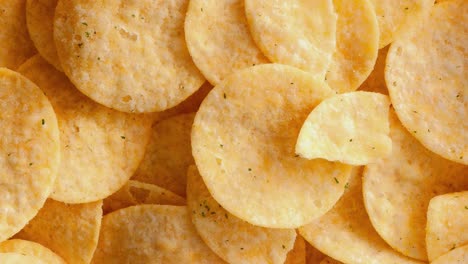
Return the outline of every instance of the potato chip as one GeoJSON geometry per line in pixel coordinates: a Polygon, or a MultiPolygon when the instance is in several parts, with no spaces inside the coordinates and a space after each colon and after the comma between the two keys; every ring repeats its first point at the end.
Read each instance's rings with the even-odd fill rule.
{"type": "Polygon", "coordinates": [[[465,246],[454,249],[447,253],[434,260],[431,264],[466,264],[468,261],[468,245],[465,245],[465,246]]]}
{"type": "Polygon", "coordinates": [[[2,25],[2,29],[0,31],[0,67],[6,67],[14,70],[15,69],[36,52],[33,43],[30,39],[26,23],[26,0],[3,0],[0,5],[0,25],[2,25]]]}
{"type": "Polygon", "coordinates": [[[61,162],[58,176],[51,197],[56,200],[68,203],[82,203],[95,201],[105,198],[120,189],[136,170],[143,157],[150,134],[151,120],[145,116],[128,114],[109,109],[94,102],[79,92],[69,81],[64,74],[58,71],[39,56],[35,56],[20,67],[19,71],[39,86],[48,96],[56,112],[59,123],[61,146],[61,162]]]}
{"type": "Polygon", "coordinates": [[[332,161],[337,161],[354,165],[364,165],[375,161],[390,154],[392,142],[388,135],[389,131],[388,115],[390,102],[387,96],[378,93],[364,92],[360,91],[338,95],[327,99],[321,102],[308,116],[302,127],[297,140],[296,149],[296,153],[305,158],[310,159],[323,158],[332,161]]]}
{"type": "Polygon", "coordinates": [[[296,238],[293,249],[289,251],[285,262],[283,263],[286,264],[306,264],[306,244],[304,239],[299,235],[297,235],[296,238]]]}
{"type": "Polygon", "coordinates": [[[318,264],[320,263],[322,259],[326,258],[326,255],[321,252],[315,248],[306,241],[306,263],[309,264],[318,264]]]}
{"type": "Polygon", "coordinates": [[[468,6],[464,0],[442,2],[433,7],[428,17],[411,30],[409,34],[393,43],[387,56],[386,78],[391,100],[402,123],[425,147],[445,158],[459,163],[468,164],[468,89],[468,74],[466,66],[468,54],[465,48],[468,44],[467,32],[468,28],[468,6]]]}
{"type": "Polygon", "coordinates": [[[84,204],[66,204],[49,199],[45,204],[38,214],[21,232],[16,235],[16,238],[30,240],[41,244],[52,250],[62,257],[68,264],[82,264],[89,263],[91,260],[97,245],[101,225],[102,211],[102,201],[84,204]]]}
{"type": "Polygon", "coordinates": [[[432,197],[445,193],[468,189],[468,167],[446,160],[424,148],[410,133],[403,128],[393,111],[391,111],[390,120],[390,136],[393,143],[391,155],[376,162],[366,166],[363,179],[363,192],[366,208],[373,226],[383,239],[392,247],[405,255],[422,260],[427,260],[425,240],[426,214],[429,202],[432,197]]]}
{"type": "Polygon", "coordinates": [[[328,257],[324,259],[318,264],[342,264],[342,262],[336,260],[329,257],[328,257]]]}
{"type": "Polygon", "coordinates": [[[0,263],[5,264],[49,264],[45,262],[44,262],[40,259],[35,257],[29,256],[24,255],[19,253],[0,253],[0,263]]]}
{"type": "Polygon", "coordinates": [[[208,263],[225,263],[207,247],[197,233],[191,222],[188,214],[187,207],[183,206],[155,205],[138,205],[116,211],[103,217],[101,232],[98,247],[94,256],[92,263],[208,263]]]}
{"type": "Polygon", "coordinates": [[[57,118],[49,101],[38,87],[21,75],[5,68],[0,68],[0,198],[0,242],[7,239],[22,229],[38,212],[45,202],[52,190],[57,173],[60,161],[59,131],[57,122],[57,118]]]}
{"type": "Polygon", "coordinates": [[[378,42],[379,34],[376,16],[372,6],[368,0],[333,0],[338,17],[336,29],[336,42],[337,46],[332,58],[326,77],[328,84],[336,91],[342,93],[356,90],[366,79],[372,71],[378,54],[378,42]]]}
{"type": "Polygon", "coordinates": [[[393,0],[369,0],[374,6],[378,21],[380,36],[379,45],[381,49],[390,43],[395,39],[398,39],[405,30],[413,24],[418,23],[423,16],[427,14],[434,3],[434,0],[401,0],[397,1],[393,0]]]}
{"type": "Polygon", "coordinates": [[[62,71],[53,37],[53,21],[55,10],[58,0],[27,0],[26,9],[26,17],[27,27],[31,38],[36,48],[43,58],[57,69],[62,71]]]}
{"type": "Polygon", "coordinates": [[[300,234],[310,243],[315,247],[329,256],[345,263],[382,264],[386,263],[391,264],[395,263],[404,264],[402,263],[423,264],[421,262],[408,258],[395,251],[387,244],[382,239],[373,228],[365,209],[362,197],[361,186],[361,169],[355,168],[353,171],[353,175],[350,180],[345,186],[346,192],[338,202],[333,209],[320,218],[315,220],[299,229],[300,234]]]}
{"type": "Polygon", "coordinates": [[[36,258],[41,260],[45,263],[52,264],[66,264],[66,262],[59,256],[55,253],[49,249],[37,243],[25,240],[17,239],[8,240],[0,243],[0,253],[17,253],[28,256],[36,258]]]}
{"type": "Polygon", "coordinates": [[[167,190],[156,185],[130,180],[118,191],[107,198],[103,202],[103,210],[105,214],[115,211],[122,208],[140,204],[152,204],[175,205],[185,205],[186,203],[185,199],[167,190]]]}
{"type": "Polygon", "coordinates": [[[377,59],[373,70],[369,76],[359,88],[359,90],[373,92],[381,93],[387,95],[388,95],[388,90],[386,86],[385,79],[385,70],[387,53],[390,46],[386,46],[386,47],[379,50],[377,59]]]}
{"type": "Polygon", "coordinates": [[[448,252],[452,249],[458,247],[468,244],[468,191],[465,192],[453,193],[437,196],[431,199],[429,203],[427,215],[426,240],[427,251],[429,260],[432,261],[438,257],[448,252]]]}
{"type": "Polygon", "coordinates": [[[232,215],[219,205],[212,197],[205,185],[195,166],[191,166],[188,171],[187,180],[187,196],[188,208],[191,213],[192,221],[200,236],[211,249],[219,256],[229,263],[285,263],[289,251],[293,249],[296,238],[296,231],[293,229],[272,229],[255,226],[248,223],[232,215]]]}
{"type": "Polygon", "coordinates": [[[192,130],[192,151],[198,168],[210,192],[218,203],[235,216],[255,225],[276,228],[295,228],[311,221],[328,211],[343,193],[345,184],[349,176],[351,166],[320,160],[307,160],[297,157],[293,151],[300,128],[310,111],[323,99],[334,94],[324,82],[307,73],[292,67],[278,64],[265,64],[236,72],[213,89],[203,102],[196,116],[192,130]]]}
{"type": "Polygon", "coordinates": [[[253,38],[265,55],[273,62],[285,64],[297,67],[313,74],[320,78],[324,78],[336,48],[337,16],[334,9],[332,0],[318,0],[314,1],[292,0],[245,0],[245,9],[248,22],[253,38]]]}
{"type": "Polygon", "coordinates": [[[188,49],[196,65],[210,82],[215,85],[219,83],[227,76],[237,70],[268,62],[268,60],[257,47],[253,40],[248,27],[245,15],[244,1],[240,0],[191,0],[189,5],[185,22],[185,33],[188,49]]]}
{"type": "Polygon", "coordinates": [[[186,181],[186,177],[188,166],[194,163],[191,151],[190,135],[194,117],[194,113],[175,116],[158,122],[153,125],[151,136],[143,159],[132,179],[157,185],[169,190],[181,196],[185,197],[186,181]]]}
{"type": "Polygon", "coordinates": [[[189,0],[165,1],[161,0],[115,1],[61,0],[57,5],[54,23],[54,37],[62,67],[67,75],[80,91],[101,104],[125,112],[152,112],[165,110],[178,104],[195,92],[204,83],[204,78],[193,63],[186,46],[184,35],[184,20],[189,0]]]}

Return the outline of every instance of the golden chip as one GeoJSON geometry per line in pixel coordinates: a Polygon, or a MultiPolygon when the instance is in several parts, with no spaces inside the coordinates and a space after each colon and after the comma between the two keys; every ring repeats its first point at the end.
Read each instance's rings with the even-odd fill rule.
{"type": "Polygon", "coordinates": [[[152,204],[175,205],[185,205],[186,203],[185,199],[174,193],[158,186],[141,182],[130,180],[118,191],[103,201],[103,210],[105,214],[115,211],[122,208],[140,204],[152,204]]]}
{"type": "Polygon", "coordinates": [[[438,257],[448,252],[452,249],[458,247],[468,244],[468,191],[465,192],[453,193],[437,196],[431,199],[428,207],[426,233],[426,242],[428,257],[431,262],[438,257]]]}
{"type": "Polygon", "coordinates": [[[416,259],[427,260],[426,245],[425,240],[426,214],[429,202],[432,197],[445,193],[468,189],[468,167],[446,160],[424,148],[410,133],[403,128],[393,111],[391,111],[390,120],[390,136],[393,143],[391,155],[376,162],[366,166],[363,179],[363,192],[366,208],[373,225],[382,238],[392,247],[405,255],[416,259]]]}
{"type": "Polygon", "coordinates": [[[322,259],[326,258],[326,255],[325,255],[321,252],[315,248],[306,241],[306,263],[309,264],[319,264],[322,259]]]}
{"type": "Polygon", "coordinates": [[[390,102],[388,97],[379,93],[361,92],[344,93],[327,99],[320,103],[309,115],[303,125],[299,134],[296,146],[296,153],[305,158],[310,159],[323,158],[327,160],[341,162],[354,165],[364,165],[375,161],[390,154],[392,142],[388,135],[389,131],[388,115],[390,102]]]}
{"type": "Polygon", "coordinates": [[[468,261],[468,245],[466,245],[452,250],[448,253],[445,254],[434,260],[431,264],[466,264],[468,261]]]}
{"type": "Polygon", "coordinates": [[[22,229],[38,212],[45,202],[52,190],[59,166],[60,160],[59,132],[57,118],[49,101],[38,87],[21,75],[5,68],[0,68],[0,210],[0,242],[7,239],[22,229]]]}
{"type": "Polygon", "coordinates": [[[69,81],[64,74],[58,71],[39,56],[35,56],[20,67],[19,71],[39,86],[48,96],[56,112],[59,123],[61,146],[61,162],[58,176],[51,197],[56,200],[68,203],[82,203],[95,201],[105,198],[120,189],[136,170],[143,157],[150,134],[151,120],[145,116],[128,114],[109,109],[94,102],[79,92],[69,81]]]}
{"type": "Polygon", "coordinates": [[[16,238],[30,240],[41,244],[52,250],[62,257],[68,264],[80,264],[89,263],[91,260],[97,245],[101,225],[102,211],[102,201],[84,204],[66,204],[49,199],[37,215],[21,232],[16,235],[16,238]]]}
{"type": "Polygon", "coordinates": [[[394,42],[389,50],[385,75],[391,99],[397,114],[404,126],[428,149],[447,159],[468,165],[468,89],[468,74],[467,69],[468,53],[465,47],[468,46],[468,6],[465,0],[443,2],[436,5],[431,9],[430,16],[423,20],[404,37],[394,42]]]}
{"type": "Polygon", "coordinates": [[[165,110],[178,104],[195,92],[204,83],[204,78],[193,63],[186,46],[184,35],[184,20],[189,0],[165,1],[161,0],[115,1],[60,0],[57,5],[54,23],[54,37],[62,67],[67,75],[80,91],[101,104],[125,112],[152,112],[165,110]]]}
{"type": "Polygon", "coordinates": [[[388,90],[386,86],[385,79],[385,70],[387,53],[390,46],[386,46],[386,47],[379,50],[377,59],[373,70],[366,80],[359,88],[359,90],[373,92],[381,93],[387,95],[388,95],[388,90]]]}
{"type": "Polygon", "coordinates": [[[49,264],[46,262],[44,262],[40,259],[35,257],[29,256],[24,255],[19,253],[0,253],[0,263],[5,264],[49,264]]]}
{"type": "Polygon", "coordinates": [[[257,47],[250,34],[245,15],[244,0],[191,0],[188,9],[185,21],[185,33],[188,49],[196,65],[210,82],[215,85],[219,83],[227,76],[237,70],[268,62],[268,60],[257,47]]]}
{"type": "Polygon", "coordinates": [[[318,264],[342,264],[342,262],[336,260],[329,257],[328,257],[324,259],[318,264]]]}
{"type": "Polygon", "coordinates": [[[293,249],[288,253],[286,260],[283,264],[306,264],[306,244],[304,239],[299,235],[297,235],[296,238],[293,249]]]}
{"type": "Polygon", "coordinates": [[[293,151],[300,128],[309,113],[320,101],[333,94],[324,82],[307,73],[292,67],[278,64],[265,64],[236,72],[213,89],[203,102],[196,116],[192,130],[192,149],[195,161],[207,187],[217,202],[235,216],[255,225],[276,228],[295,228],[311,221],[328,211],[343,193],[345,184],[349,176],[351,166],[320,160],[307,160],[297,157],[293,151]]]}
{"type": "Polygon", "coordinates": [[[8,240],[0,243],[0,253],[18,253],[27,256],[34,257],[41,260],[45,263],[52,264],[65,264],[66,262],[59,256],[55,253],[49,249],[37,243],[25,240],[17,239],[8,240]]]}
{"type": "Polygon", "coordinates": [[[273,62],[285,64],[297,67],[313,74],[320,78],[324,78],[331,61],[332,56],[336,48],[336,33],[337,16],[334,9],[332,0],[318,0],[314,1],[292,0],[245,0],[245,7],[246,15],[253,38],[265,55],[273,62]]]}
{"type": "Polygon", "coordinates": [[[304,226],[299,229],[300,234],[310,243],[315,247],[329,256],[345,263],[357,263],[366,264],[373,263],[377,264],[388,263],[396,263],[421,264],[423,263],[406,257],[393,250],[390,246],[384,242],[373,228],[365,209],[362,197],[361,182],[362,169],[355,168],[349,182],[345,186],[346,192],[338,202],[333,209],[320,218],[304,226]]]}
{"type": "Polygon", "coordinates": [[[296,238],[296,231],[293,229],[272,229],[254,226],[232,215],[219,205],[212,197],[205,185],[195,166],[191,166],[188,171],[187,180],[187,196],[188,208],[191,213],[192,221],[200,236],[211,249],[219,256],[229,263],[285,263],[289,251],[293,249],[296,238]]]}
{"type": "Polygon", "coordinates": [[[188,214],[187,207],[183,206],[155,205],[138,205],[116,211],[103,217],[101,232],[98,247],[94,256],[92,263],[189,263],[225,263],[207,247],[197,233],[191,222],[188,214]]]}

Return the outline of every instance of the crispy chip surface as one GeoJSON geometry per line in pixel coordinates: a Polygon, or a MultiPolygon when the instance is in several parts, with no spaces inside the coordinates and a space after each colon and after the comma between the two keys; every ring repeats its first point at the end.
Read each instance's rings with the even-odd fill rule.
{"type": "Polygon", "coordinates": [[[446,193],[468,189],[468,167],[446,160],[424,148],[410,133],[403,128],[393,111],[391,111],[390,120],[390,136],[393,143],[391,155],[376,162],[366,166],[363,178],[363,194],[366,208],[372,223],[376,230],[385,241],[395,249],[407,256],[422,260],[427,260],[425,237],[426,215],[429,202],[432,197],[446,193]]]}
{"type": "Polygon", "coordinates": [[[386,57],[387,59],[388,50],[390,46],[387,46],[379,50],[377,59],[373,70],[369,76],[359,88],[359,90],[373,92],[381,93],[387,95],[388,95],[388,90],[386,86],[385,77],[386,57]]]}
{"type": "Polygon", "coordinates": [[[103,105],[125,112],[152,112],[165,110],[178,104],[195,92],[204,83],[204,78],[192,62],[185,43],[184,30],[184,20],[189,0],[162,1],[164,0],[117,1],[63,0],[58,2],[54,23],[54,37],[62,67],[67,75],[80,91],[103,105]]]}
{"type": "Polygon", "coordinates": [[[283,263],[286,264],[306,264],[306,243],[304,239],[299,235],[297,235],[296,238],[293,249],[289,251],[285,262],[283,263]]]}
{"type": "Polygon", "coordinates": [[[210,194],[197,170],[195,166],[191,166],[188,171],[187,180],[187,197],[188,207],[192,220],[197,231],[206,244],[219,256],[229,263],[285,263],[289,251],[293,249],[296,238],[296,231],[293,229],[272,229],[255,226],[248,223],[236,217],[228,212],[217,203],[210,194]]]}
{"type": "Polygon", "coordinates": [[[335,96],[324,100],[309,114],[300,131],[296,145],[296,153],[305,158],[310,159],[314,159],[321,158],[332,161],[337,161],[354,165],[364,165],[372,162],[389,155],[391,151],[391,140],[388,135],[389,133],[389,124],[388,117],[390,101],[388,97],[379,93],[365,92],[353,92],[335,96]]]}
{"type": "Polygon", "coordinates": [[[83,203],[96,201],[105,198],[120,189],[136,170],[143,157],[150,134],[151,128],[151,120],[145,116],[124,113],[101,106],[80,93],[69,81],[64,74],[58,71],[39,56],[35,56],[20,67],[19,71],[39,86],[48,96],[56,112],[59,124],[61,145],[61,162],[58,176],[51,197],[56,200],[68,203],[83,203]]]}
{"type": "Polygon", "coordinates": [[[46,262],[44,262],[40,259],[35,257],[29,256],[24,255],[19,253],[0,253],[0,263],[5,264],[49,264],[46,262]]]}
{"type": "Polygon", "coordinates": [[[210,192],[218,203],[234,215],[252,224],[265,227],[284,228],[296,228],[327,212],[344,192],[343,187],[349,176],[351,166],[320,160],[305,160],[295,155],[294,148],[300,128],[309,113],[319,102],[333,93],[324,82],[313,77],[307,73],[292,67],[278,64],[266,64],[242,70],[232,75],[212,90],[202,104],[196,116],[192,130],[192,151],[198,168],[210,192]]]}
{"type": "Polygon", "coordinates": [[[41,260],[45,263],[52,264],[66,264],[66,262],[59,256],[55,253],[49,249],[37,243],[25,240],[17,239],[11,239],[0,243],[0,253],[18,253],[27,256],[33,257],[41,260]]]}
{"type": "Polygon", "coordinates": [[[464,264],[468,262],[468,245],[454,249],[447,253],[434,260],[431,264],[464,264]]]}
{"type": "Polygon", "coordinates": [[[468,5],[462,0],[439,3],[432,8],[429,16],[422,21],[406,35],[392,44],[388,54],[386,71],[385,75],[391,99],[399,118],[403,124],[425,147],[447,159],[468,165],[468,77],[467,65],[468,61],[468,53],[466,49],[468,45],[468,5]]]}
{"type": "Polygon", "coordinates": [[[60,160],[59,132],[56,115],[48,99],[38,87],[21,75],[5,68],[0,68],[0,210],[0,242],[7,239],[22,229],[38,212],[51,192],[56,178],[60,160]]]}

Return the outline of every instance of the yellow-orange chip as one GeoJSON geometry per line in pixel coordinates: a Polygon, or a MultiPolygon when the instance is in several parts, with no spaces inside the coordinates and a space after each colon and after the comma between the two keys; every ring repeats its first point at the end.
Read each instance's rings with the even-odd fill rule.
{"type": "Polygon", "coordinates": [[[431,264],[466,264],[468,261],[468,245],[467,245],[457,248],[456,248],[434,260],[431,264]]]}
{"type": "Polygon", "coordinates": [[[306,263],[309,264],[317,264],[327,256],[315,248],[308,242],[306,240],[306,263]]]}
{"type": "Polygon", "coordinates": [[[388,90],[386,86],[385,77],[385,73],[386,61],[388,50],[390,46],[386,46],[386,47],[379,50],[377,59],[373,70],[365,81],[359,88],[359,90],[372,92],[376,92],[388,95],[388,90]]]}
{"type": "Polygon", "coordinates": [[[66,264],[66,262],[59,256],[55,253],[49,249],[45,247],[40,244],[30,241],[18,239],[11,239],[0,243],[0,253],[16,253],[37,258],[49,264],[66,264]]]}
{"type": "Polygon", "coordinates": [[[304,239],[299,235],[297,235],[296,238],[293,249],[288,253],[286,260],[283,264],[306,264],[306,243],[304,239]]]}
{"type": "Polygon", "coordinates": [[[336,260],[329,257],[326,257],[326,258],[322,260],[319,264],[344,264],[341,262],[336,260]]]}
{"type": "Polygon", "coordinates": [[[43,261],[39,258],[25,255],[20,253],[0,253],[0,263],[5,264],[47,264],[49,263],[43,261]]]}

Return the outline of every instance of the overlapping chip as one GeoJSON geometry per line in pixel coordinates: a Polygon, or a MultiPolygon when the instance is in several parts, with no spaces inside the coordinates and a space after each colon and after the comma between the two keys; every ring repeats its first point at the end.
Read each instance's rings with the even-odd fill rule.
{"type": "Polygon", "coordinates": [[[463,264],[468,262],[468,245],[466,245],[458,248],[456,248],[434,260],[431,264],[463,264]]]}
{"type": "Polygon", "coordinates": [[[37,243],[25,240],[17,239],[12,239],[0,243],[0,253],[18,253],[27,256],[33,257],[41,260],[45,263],[52,264],[65,264],[66,262],[59,256],[55,253],[49,249],[37,243]]]}
{"type": "Polygon", "coordinates": [[[0,262],[3,264],[47,264],[47,263],[36,257],[28,256],[18,253],[0,253],[0,262]]]}
{"type": "Polygon", "coordinates": [[[369,76],[359,88],[359,90],[372,92],[376,92],[388,95],[388,90],[386,86],[385,77],[385,73],[386,61],[388,50],[390,46],[386,46],[386,47],[379,50],[377,59],[373,70],[369,76]]]}
{"type": "Polygon", "coordinates": [[[299,235],[296,238],[293,249],[289,251],[285,262],[283,263],[286,264],[306,264],[306,243],[304,239],[299,235]]]}
{"type": "Polygon", "coordinates": [[[342,262],[336,260],[329,257],[328,257],[324,259],[318,264],[342,264],[342,262]]]}

